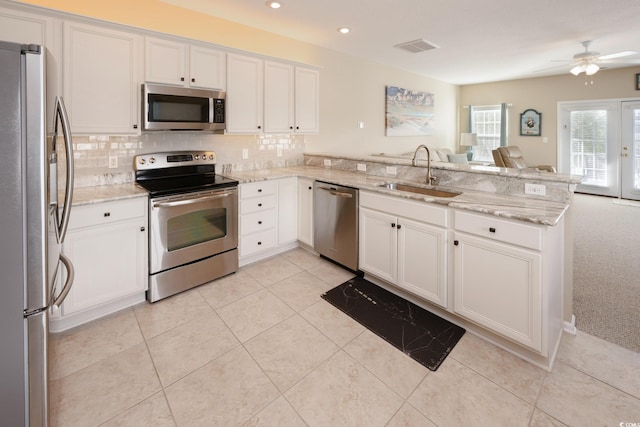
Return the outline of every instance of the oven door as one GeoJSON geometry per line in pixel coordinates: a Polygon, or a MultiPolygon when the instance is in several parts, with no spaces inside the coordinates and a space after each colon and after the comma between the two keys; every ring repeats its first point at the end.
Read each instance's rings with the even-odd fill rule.
{"type": "Polygon", "coordinates": [[[237,187],[155,198],[150,200],[150,252],[149,257],[150,275],[237,248],[238,242],[237,209],[238,204],[237,187]]]}

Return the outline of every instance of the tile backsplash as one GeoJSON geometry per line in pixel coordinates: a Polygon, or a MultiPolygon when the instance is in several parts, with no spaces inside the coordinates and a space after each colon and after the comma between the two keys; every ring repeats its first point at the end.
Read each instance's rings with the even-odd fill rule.
{"type": "Polygon", "coordinates": [[[154,132],[128,136],[108,135],[73,135],[76,187],[83,187],[125,183],[134,181],[133,166],[133,159],[135,155],[153,152],[188,150],[204,150],[216,152],[217,158],[216,173],[247,170],[302,165],[305,146],[305,136],[288,134],[268,135],[221,135],[199,132],[154,132]]]}

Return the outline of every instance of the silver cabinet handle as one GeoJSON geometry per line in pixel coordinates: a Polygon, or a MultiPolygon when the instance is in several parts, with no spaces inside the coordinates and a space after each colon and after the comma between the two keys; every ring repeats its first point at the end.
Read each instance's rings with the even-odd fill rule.
{"type": "Polygon", "coordinates": [[[153,204],[153,208],[160,207],[158,208],[167,207],[171,207],[187,205],[226,197],[227,197],[234,193],[228,192],[223,193],[190,199],[179,200],[168,202],[157,202],[153,204]]]}
{"type": "Polygon", "coordinates": [[[54,300],[51,305],[52,312],[57,311],[63,302],[66,298],[68,294],[71,289],[74,279],[75,274],[73,265],[67,257],[60,253],[60,260],[65,267],[67,271],[67,277],[66,282],[62,289],[60,293],[54,300]]]}
{"type": "Polygon", "coordinates": [[[74,161],[72,141],[71,137],[70,124],[64,102],[62,98],[58,96],[55,100],[55,109],[54,132],[53,136],[55,144],[57,138],[58,124],[60,118],[65,143],[67,168],[66,173],[65,199],[62,216],[58,225],[60,244],[64,241],[66,234],[69,221],[73,195],[74,177],[74,161]]]}
{"type": "Polygon", "coordinates": [[[340,197],[348,198],[352,198],[354,196],[350,193],[343,192],[337,191],[329,188],[321,187],[317,187],[320,189],[328,192],[333,195],[340,197]]]}

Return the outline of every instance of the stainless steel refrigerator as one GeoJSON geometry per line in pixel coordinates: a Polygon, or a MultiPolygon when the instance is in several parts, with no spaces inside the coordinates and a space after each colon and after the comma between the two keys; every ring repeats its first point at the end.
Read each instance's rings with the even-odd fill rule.
{"type": "Polygon", "coordinates": [[[61,253],[61,246],[66,232],[71,206],[73,187],[73,156],[70,130],[62,99],[57,98],[47,105],[46,92],[46,50],[43,46],[18,44],[0,41],[0,240],[1,244],[0,275],[0,424],[10,426],[44,426],[48,424],[48,325],[50,312],[58,307],[68,292],[73,281],[73,266],[61,253]],[[58,203],[58,157],[65,158],[66,169],[64,201],[61,207],[58,203]],[[52,132],[47,134],[47,107],[54,108],[52,132]],[[65,283],[58,286],[59,294],[54,296],[54,286],[59,275],[64,276],[65,283]],[[62,130],[64,143],[57,138],[58,126],[62,130]]]}

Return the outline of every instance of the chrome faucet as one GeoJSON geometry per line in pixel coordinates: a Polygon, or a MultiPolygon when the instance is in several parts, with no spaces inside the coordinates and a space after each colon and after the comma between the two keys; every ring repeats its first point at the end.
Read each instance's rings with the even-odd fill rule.
{"type": "Polygon", "coordinates": [[[418,166],[417,157],[418,153],[421,148],[425,148],[427,155],[427,168],[426,183],[431,186],[437,179],[437,177],[431,175],[431,170],[430,155],[430,151],[426,145],[422,144],[416,148],[412,161],[412,166],[418,166]]]}

